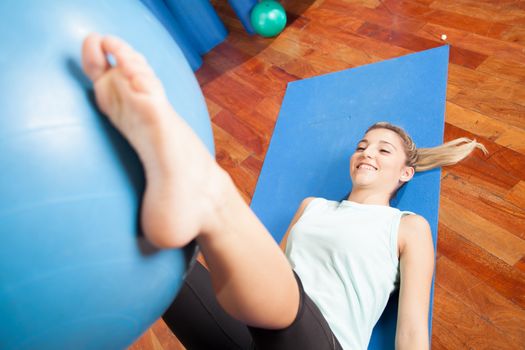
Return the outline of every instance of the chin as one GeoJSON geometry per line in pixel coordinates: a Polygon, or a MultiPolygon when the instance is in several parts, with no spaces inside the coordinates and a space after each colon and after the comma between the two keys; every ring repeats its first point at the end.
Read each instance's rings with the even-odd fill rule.
{"type": "Polygon", "coordinates": [[[354,188],[358,186],[359,187],[370,187],[370,186],[375,184],[377,179],[371,179],[353,178],[352,180],[352,184],[354,188]]]}

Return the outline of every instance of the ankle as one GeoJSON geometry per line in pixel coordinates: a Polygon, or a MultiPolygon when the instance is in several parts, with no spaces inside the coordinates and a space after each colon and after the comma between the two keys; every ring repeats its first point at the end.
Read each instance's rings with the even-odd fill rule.
{"type": "Polygon", "coordinates": [[[217,230],[218,225],[220,225],[219,220],[223,213],[230,205],[232,194],[237,189],[229,173],[218,165],[215,161],[210,170],[210,180],[206,189],[204,189],[205,198],[207,198],[207,211],[206,209],[207,218],[206,223],[203,227],[203,235],[210,234],[217,230]]]}
{"type": "Polygon", "coordinates": [[[206,190],[205,188],[205,198],[207,198],[205,205],[205,213],[201,235],[210,237],[215,235],[215,233],[221,231],[221,227],[223,227],[223,219],[232,208],[232,204],[236,199],[235,197],[239,195],[236,187],[230,175],[214,161],[210,171],[210,181],[206,190]]]}

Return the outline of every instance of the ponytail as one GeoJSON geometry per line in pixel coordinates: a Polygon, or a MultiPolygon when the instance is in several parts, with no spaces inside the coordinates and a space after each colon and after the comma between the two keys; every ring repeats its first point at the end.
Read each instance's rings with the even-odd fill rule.
{"type": "Polygon", "coordinates": [[[381,128],[390,130],[395,132],[400,136],[403,141],[407,160],[405,165],[413,167],[416,172],[420,172],[443,166],[455,164],[467,157],[475,148],[480,148],[486,155],[488,152],[484,145],[473,140],[464,137],[453,140],[432,148],[416,148],[415,144],[408,134],[401,128],[386,122],[379,122],[368,128],[367,132],[371,130],[381,128]]]}
{"type": "Polygon", "coordinates": [[[480,148],[486,155],[488,152],[484,145],[468,138],[462,137],[463,138],[458,138],[435,147],[429,148],[417,148],[417,158],[415,166],[415,171],[418,172],[424,171],[443,166],[455,164],[467,157],[475,148],[480,148]]]}

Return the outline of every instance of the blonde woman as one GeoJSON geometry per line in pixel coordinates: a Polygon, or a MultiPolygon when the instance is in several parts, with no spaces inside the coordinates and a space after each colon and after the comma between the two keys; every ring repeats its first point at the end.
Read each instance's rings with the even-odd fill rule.
{"type": "Polygon", "coordinates": [[[389,201],[399,188],[411,180],[415,172],[454,163],[466,157],[474,148],[483,146],[467,139],[459,139],[433,149],[417,149],[404,130],[386,123],[374,124],[358,143],[349,163],[353,188],[346,201],[336,202],[318,198],[306,198],[300,206],[283,241],[284,254],[266,229],[242,199],[229,175],[219,166],[198,138],[168,102],[161,84],[142,56],[120,39],[90,34],[83,44],[83,69],[93,82],[97,104],[138,153],[145,169],[146,185],[141,214],[142,230],[152,243],[163,248],[181,247],[196,238],[210,270],[197,263],[189,274],[176,300],[165,315],[166,321],[188,349],[366,349],[372,331],[392,291],[399,282],[400,294],[396,344],[398,349],[429,349],[429,339],[427,323],[431,282],[434,266],[434,252],[429,224],[422,216],[390,207],[389,201]],[[116,58],[116,66],[110,66],[105,58],[109,53],[116,58]]]}

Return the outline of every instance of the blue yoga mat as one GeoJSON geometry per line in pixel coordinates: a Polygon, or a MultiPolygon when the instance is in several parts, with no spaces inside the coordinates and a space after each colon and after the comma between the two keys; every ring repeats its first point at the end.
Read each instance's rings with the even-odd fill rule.
{"type": "MultiPolygon", "coordinates": [[[[418,147],[431,147],[443,143],[445,101],[449,51],[448,45],[436,48],[368,65],[289,83],[252,201],[251,207],[269,230],[278,243],[282,239],[295,212],[303,199],[310,196],[339,200],[345,198],[352,189],[349,174],[349,158],[368,127],[377,121],[387,121],[402,127],[410,134],[418,147]]],[[[412,181],[401,189],[391,204],[399,209],[413,211],[425,217],[429,221],[436,247],[441,170],[433,170],[416,174],[412,181]]],[[[368,349],[394,349],[397,314],[398,293],[393,293],[387,306],[372,335],[368,349]]],[[[431,329],[432,306],[429,311],[429,329],[431,329]]]]}

